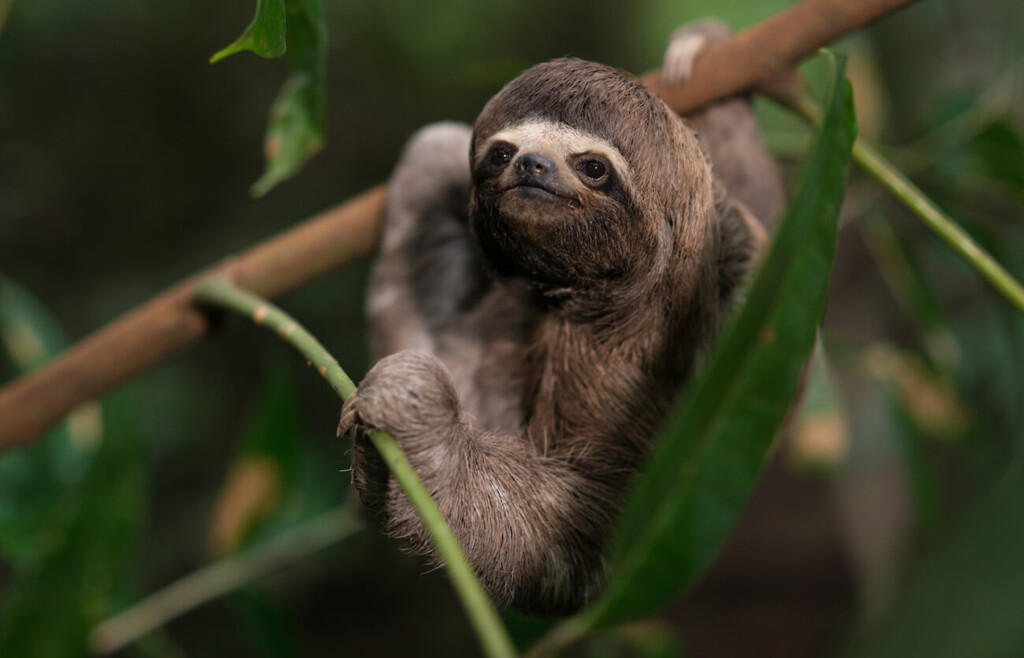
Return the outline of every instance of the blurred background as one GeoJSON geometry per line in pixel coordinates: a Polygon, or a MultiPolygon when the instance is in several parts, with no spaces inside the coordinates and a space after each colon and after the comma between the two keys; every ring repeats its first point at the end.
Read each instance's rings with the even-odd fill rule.
{"type": "MultiPolygon", "coordinates": [[[[287,74],[286,63],[242,53],[210,66],[207,58],[236,37],[253,16],[253,0],[210,3],[197,0],[0,0],[0,171],[0,381],[6,381],[196,270],[387,178],[405,139],[422,124],[446,118],[469,122],[502,84],[533,63],[569,54],[639,72],[658,66],[670,31],[687,20],[714,15],[742,29],[788,6],[783,0],[598,0],[551,3],[534,0],[323,0],[329,38],[326,148],[296,176],[257,200],[248,191],[262,171],[262,143],[269,107],[287,74]]],[[[1024,656],[1024,318],[873,181],[852,171],[824,335],[830,368],[818,374],[734,539],[692,595],[657,619],[596,637],[577,652],[595,656],[1024,656]]],[[[476,656],[478,646],[444,577],[361,523],[322,516],[348,501],[347,444],[333,435],[340,403],[275,337],[232,322],[215,336],[74,415],[41,444],[0,457],[0,655],[73,656],[85,653],[84,637],[97,622],[211,563],[248,548],[277,556],[287,568],[194,606],[118,656],[476,656]]],[[[1024,278],[1024,6],[1017,0],[926,0],[841,44],[849,53],[861,129],[1018,278],[1024,278]]],[[[368,367],[361,305],[367,266],[359,264],[308,286],[282,300],[357,379],[368,367]]],[[[792,174],[808,145],[808,130],[765,102],[758,101],[766,142],[792,174]]],[[[510,615],[514,632],[527,638],[538,624],[510,615]]],[[[812,89],[823,67],[807,66],[812,89]]]]}

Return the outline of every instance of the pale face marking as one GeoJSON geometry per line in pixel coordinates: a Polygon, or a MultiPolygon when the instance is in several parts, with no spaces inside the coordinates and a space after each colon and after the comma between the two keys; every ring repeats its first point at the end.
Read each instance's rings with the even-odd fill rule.
{"type": "Polygon", "coordinates": [[[571,168],[574,157],[586,154],[600,155],[609,162],[619,178],[627,187],[630,183],[630,169],[625,159],[615,147],[605,140],[575,129],[564,124],[543,120],[529,120],[500,131],[489,137],[477,151],[474,167],[478,166],[483,158],[488,156],[492,145],[499,142],[505,142],[515,145],[519,152],[530,152],[537,153],[571,168]]]}

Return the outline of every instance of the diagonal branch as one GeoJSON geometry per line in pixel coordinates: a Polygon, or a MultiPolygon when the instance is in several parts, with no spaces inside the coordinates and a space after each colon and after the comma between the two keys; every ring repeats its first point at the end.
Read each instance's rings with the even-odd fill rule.
{"type": "MultiPolygon", "coordinates": [[[[386,190],[380,185],[174,287],[84,339],[42,369],[0,389],[0,451],[33,440],[78,404],[100,395],[128,379],[160,363],[206,335],[209,323],[190,301],[197,282],[216,273],[264,297],[271,298],[298,287],[338,267],[368,255],[373,247],[386,190]]],[[[711,101],[758,86],[765,86],[789,65],[833,41],[917,0],[805,0],[720,44],[714,45],[696,61],[692,77],[684,87],[668,89],[661,85],[657,70],[643,76],[642,81],[678,112],[685,113],[711,101]]]]}

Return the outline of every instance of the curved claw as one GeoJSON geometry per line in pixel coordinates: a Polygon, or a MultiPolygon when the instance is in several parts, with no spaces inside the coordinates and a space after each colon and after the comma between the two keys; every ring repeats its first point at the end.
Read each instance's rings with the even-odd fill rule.
{"type": "Polygon", "coordinates": [[[343,405],[337,429],[337,436],[340,437],[346,434],[359,424],[359,416],[357,408],[357,402],[358,390],[352,393],[345,401],[343,405]]]}
{"type": "Polygon", "coordinates": [[[708,42],[707,36],[698,32],[684,30],[676,33],[671,40],[665,52],[661,73],[662,80],[667,85],[677,85],[682,84],[689,80],[692,74],[694,62],[699,54],[703,51],[708,42]]]}

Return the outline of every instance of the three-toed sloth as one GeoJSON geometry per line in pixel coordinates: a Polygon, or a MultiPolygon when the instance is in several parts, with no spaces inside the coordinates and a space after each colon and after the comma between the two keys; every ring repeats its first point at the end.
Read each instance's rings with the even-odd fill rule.
{"type": "MultiPolygon", "coordinates": [[[[344,406],[340,432],[354,427],[353,479],[358,495],[388,531],[419,553],[434,554],[419,517],[364,434],[370,429],[385,430],[397,441],[436,500],[485,587],[498,603],[536,614],[565,614],[580,608],[599,592],[606,569],[602,553],[631,479],[643,461],[669,410],[713,336],[765,236],[759,219],[771,221],[782,199],[777,171],[760,144],[749,102],[738,98],[719,103],[684,122],[631,76],[603,65],[575,59],[559,59],[529,68],[488,102],[473,127],[450,123],[428,126],[411,139],[392,178],[377,262],[367,298],[374,352],[381,358],[344,406]]],[[[702,40],[719,35],[705,24],[676,34],[673,57],[692,58],[702,40]]],[[[678,60],[665,69],[680,71],[678,60]]]]}

